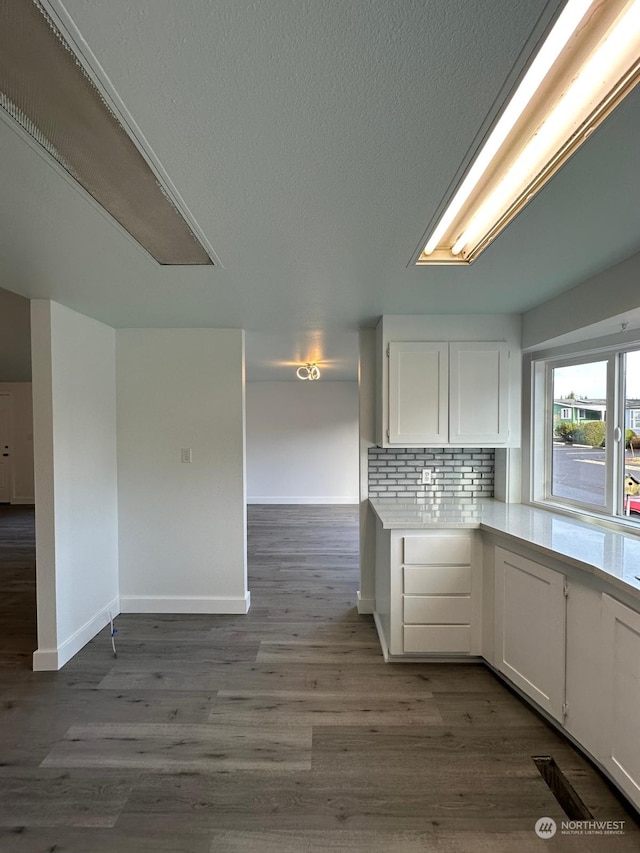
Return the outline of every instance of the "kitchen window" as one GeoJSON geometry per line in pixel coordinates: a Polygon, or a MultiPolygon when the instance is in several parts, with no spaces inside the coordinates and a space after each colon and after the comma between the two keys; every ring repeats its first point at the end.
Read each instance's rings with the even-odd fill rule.
{"type": "Polygon", "coordinates": [[[640,347],[592,354],[533,359],[532,460],[532,500],[572,511],[622,519],[640,524],[640,347]]]}

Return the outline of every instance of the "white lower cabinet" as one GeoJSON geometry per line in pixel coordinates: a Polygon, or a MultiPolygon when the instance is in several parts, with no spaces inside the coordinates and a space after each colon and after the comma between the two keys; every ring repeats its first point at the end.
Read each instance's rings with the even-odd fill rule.
{"type": "Polygon", "coordinates": [[[593,578],[581,579],[569,570],[568,580],[566,653],[566,714],[564,725],[568,733],[596,758],[601,754],[603,708],[602,671],[602,643],[601,632],[602,610],[602,592],[593,578]]]}
{"type": "MultiPolygon", "coordinates": [[[[480,573],[474,571],[473,559],[475,532],[468,530],[431,530],[427,531],[392,531],[388,539],[380,533],[378,540],[385,548],[385,559],[388,555],[388,581],[376,596],[376,620],[383,648],[390,657],[409,655],[478,655],[480,651],[480,573]]],[[[378,565],[378,578],[383,575],[378,565]]]]}
{"type": "Polygon", "coordinates": [[[472,549],[473,533],[469,531],[451,531],[433,530],[422,534],[404,535],[402,553],[403,591],[402,602],[403,652],[411,654],[439,654],[468,655],[472,653],[472,549]]]}
{"type": "Polygon", "coordinates": [[[565,572],[552,569],[500,547],[495,547],[494,665],[519,689],[564,726],[567,732],[602,766],[636,806],[640,806],[640,604],[634,609],[606,593],[607,582],[588,577],[568,566],[565,572]]]}
{"type": "Polygon", "coordinates": [[[566,604],[565,597],[565,575],[501,548],[495,548],[495,666],[546,711],[562,722],[565,697],[566,604]]]}
{"type": "Polygon", "coordinates": [[[609,775],[635,806],[640,809],[640,602],[621,591],[617,599],[615,588],[606,580],[522,546],[519,554],[500,546],[504,539],[482,539],[482,534],[471,530],[383,530],[380,524],[377,534],[376,575],[376,624],[387,659],[484,655],[501,674],[558,723],[609,775]],[[493,643],[481,648],[481,622],[493,627],[493,643]]]}
{"type": "Polygon", "coordinates": [[[602,763],[621,787],[637,805],[640,801],[640,614],[606,594],[602,595],[602,647],[604,708],[602,724],[602,763]]]}

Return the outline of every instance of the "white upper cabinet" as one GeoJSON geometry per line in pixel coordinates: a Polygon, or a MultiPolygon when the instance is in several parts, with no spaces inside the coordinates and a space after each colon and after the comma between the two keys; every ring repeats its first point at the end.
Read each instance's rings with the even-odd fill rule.
{"type": "Polygon", "coordinates": [[[447,343],[391,342],[389,346],[389,443],[401,445],[439,445],[449,443],[448,411],[449,391],[449,355],[447,343]]]}
{"type": "Polygon", "coordinates": [[[509,437],[509,348],[505,343],[497,342],[449,343],[449,373],[450,377],[449,396],[449,442],[456,444],[479,444],[486,446],[505,444],[509,437]]]}
{"type": "Polygon", "coordinates": [[[506,444],[509,438],[509,346],[501,342],[389,342],[388,347],[388,424],[387,441],[389,445],[410,446],[474,445],[491,446],[506,444]]]}
{"type": "Polygon", "coordinates": [[[510,315],[384,315],[376,328],[377,365],[376,428],[376,444],[385,447],[517,447],[520,443],[521,373],[520,344],[520,318],[510,315]]]}

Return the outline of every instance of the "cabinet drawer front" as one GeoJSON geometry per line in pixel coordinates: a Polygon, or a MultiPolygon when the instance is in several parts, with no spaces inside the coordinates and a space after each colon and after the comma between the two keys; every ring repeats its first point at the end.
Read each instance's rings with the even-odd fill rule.
{"type": "Polygon", "coordinates": [[[405,566],[404,571],[404,593],[409,595],[471,593],[471,569],[469,565],[463,566],[405,566]]]}
{"type": "Polygon", "coordinates": [[[470,653],[470,627],[454,625],[410,625],[404,627],[404,652],[441,653],[470,653]]]}
{"type": "Polygon", "coordinates": [[[471,541],[469,536],[438,536],[423,537],[411,536],[404,537],[404,564],[445,565],[468,564],[471,560],[471,541]]]}
{"type": "Polygon", "coordinates": [[[429,624],[470,625],[470,596],[404,596],[404,622],[422,625],[429,624]]]}

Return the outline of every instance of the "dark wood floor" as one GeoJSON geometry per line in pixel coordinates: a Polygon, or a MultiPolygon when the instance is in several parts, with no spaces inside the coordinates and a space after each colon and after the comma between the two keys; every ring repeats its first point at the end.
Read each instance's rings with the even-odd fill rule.
{"type": "Polygon", "coordinates": [[[0,657],[0,852],[5,853],[299,853],[425,853],[504,853],[536,851],[637,851],[640,847],[639,828],[592,766],[480,664],[383,664],[371,618],[357,615],[355,603],[358,575],[356,509],[349,507],[249,507],[249,555],[252,608],[248,616],[120,616],[117,658],[113,658],[106,629],[59,673],[31,673],[25,665],[34,646],[33,515],[25,509],[0,509],[0,568],[2,653],[0,657]],[[532,829],[539,816],[565,817],[530,758],[537,754],[552,754],[598,819],[626,820],[625,836],[537,838],[532,829]]]}
{"type": "Polygon", "coordinates": [[[35,531],[33,507],[0,504],[0,680],[4,677],[6,669],[31,669],[33,652],[37,646],[35,583],[35,531]]]}

